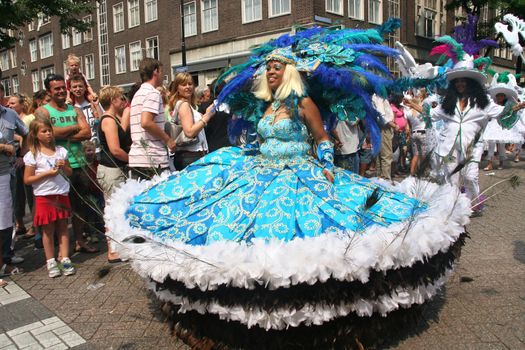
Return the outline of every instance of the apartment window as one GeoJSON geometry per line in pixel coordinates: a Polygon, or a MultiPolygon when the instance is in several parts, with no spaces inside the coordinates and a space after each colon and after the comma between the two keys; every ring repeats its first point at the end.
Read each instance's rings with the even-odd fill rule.
{"type": "Polygon", "coordinates": [[[125,46],[120,46],[115,48],[115,66],[116,74],[126,73],[126,57],[125,46]]]}
{"type": "Polygon", "coordinates": [[[159,59],[159,53],[158,36],[150,38],[146,38],[146,57],[154,58],[155,59],[159,59]]]}
{"type": "Polygon", "coordinates": [[[343,0],[326,0],[325,2],[326,10],[327,12],[336,14],[341,15],[343,15],[343,0]]]}
{"type": "MultiPolygon", "coordinates": [[[[93,30],[91,26],[87,31],[83,33],[83,41],[85,42],[93,40],[93,30]]],[[[92,20],[92,16],[90,15],[87,16],[83,18],[83,20],[86,24],[87,23],[91,24],[92,20]]]]}
{"type": "Polygon", "coordinates": [[[424,33],[423,33],[425,37],[434,37],[435,35],[435,30],[436,12],[431,10],[425,9],[424,12],[424,33]]]}
{"type": "Polygon", "coordinates": [[[32,21],[28,24],[28,31],[32,31],[35,30],[35,22],[34,20],[32,21]]]}
{"type": "Polygon", "coordinates": [[[119,32],[124,30],[125,29],[124,18],[124,6],[122,2],[113,6],[113,22],[114,32],[119,32]]]}
{"type": "Polygon", "coordinates": [[[157,0],[145,0],[145,23],[149,22],[154,21],[158,19],[157,2],[157,0]]]}
{"type": "Polygon", "coordinates": [[[141,42],[139,41],[135,41],[137,42],[130,43],[129,47],[130,55],[130,71],[136,71],[139,69],[139,65],[142,58],[142,53],[141,42]]]}
{"type": "Polygon", "coordinates": [[[31,62],[33,62],[37,61],[38,57],[38,52],[37,43],[36,39],[34,39],[29,42],[29,43],[30,54],[31,62]]]}
{"type": "MultiPolygon", "coordinates": [[[[53,74],[55,73],[54,68],[54,66],[50,66],[50,67],[43,68],[41,71],[41,78],[43,85],[44,83],[44,81],[48,75],[53,74]]],[[[45,88],[45,86],[42,87],[45,88]]]]}
{"type": "Polygon", "coordinates": [[[36,92],[40,90],[41,89],[40,84],[40,76],[38,70],[35,70],[31,72],[32,82],[33,92],[36,92]]]}
{"type": "Polygon", "coordinates": [[[0,53],[0,69],[4,71],[9,69],[9,55],[8,51],[3,51],[5,52],[0,53]]]}
{"type": "Polygon", "coordinates": [[[43,36],[39,38],[40,59],[41,58],[42,59],[53,56],[53,38],[52,33],[48,34],[43,36]]]}
{"type": "Polygon", "coordinates": [[[362,20],[364,19],[364,10],[363,1],[361,0],[349,0],[348,3],[348,16],[351,18],[362,20]]]}
{"type": "Polygon", "coordinates": [[[269,16],[272,17],[289,14],[291,13],[291,0],[269,0],[269,16]]]}
{"type": "Polygon", "coordinates": [[[72,37],[73,45],[74,46],[80,45],[82,42],[82,33],[77,30],[78,29],[72,28],[72,33],[73,33],[72,37]]]}
{"type": "Polygon", "coordinates": [[[242,0],[242,22],[247,23],[260,20],[262,19],[262,0],[242,0]]]}
{"type": "Polygon", "coordinates": [[[192,36],[197,34],[196,8],[196,6],[195,2],[192,2],[184,4],[183,8],[184,26],[185,37],[187,37],[192,36]]]}
{"type": "Polygon", "coordinates": [[[19,81],[18,76],[13,76],[12,79],[12,85],[13,93],[15,94],[19,93],[19,81]]]}
{"type": "Polygon", "coordinates": [[[70,48],[71,44],[71,35],[68,33],[62,33],[61,35],[62,47],[63,49],[67,49],[70,48]]]}
{"type": "Polygon", "coordinates": [[[369,2],[368,21],[371,23],[377,24],[381,24],[382,22],[382,9],[381,0],[369,0],[369,2]]]}
{"type": "Polygon", "coordinates": [[[10,65],[12,69],[13,68],[17,67],[17,53],[16,48],[9,50],[10,65]]]}
{"type": "Polygon", "coordinates": [[[90,80],[95,78],[95,70],[94,57],[93,53],[88,55],[84,56],[84,73],[87,79],[90,80]]]}
{"type": "Polygon", "coordinates": [[[38,16],[39,26],[41,26],[50,23],[50,16],[46,15],[42,14],[44,13],[39,13],[38,16]]]}
{"type": "Polygon", "coordinates": [[[5,90],[5,96],[9,96],[12,95],[11,82],[12,81],[8,78],[2,80],[2,84],[5,90]]]}
{"type": "Polygon", "coordinates": [[[133,27],[140,25],[140,7],[139,0],[128,0],[128,23],[130,28],[133,27]]]}
{"type": "Polygon", "coordinates": [[[437,0],[424,0],[425,6],[427,8],[428,8],[436,10],[437,8],[437,0]]]}
{"type": "Polygon", "coordinates": [[[217,0],[204,0],[201,2],[202,14],[202,31],[205,32],[213,31],[218,29],[218,19],[217,0]]]}

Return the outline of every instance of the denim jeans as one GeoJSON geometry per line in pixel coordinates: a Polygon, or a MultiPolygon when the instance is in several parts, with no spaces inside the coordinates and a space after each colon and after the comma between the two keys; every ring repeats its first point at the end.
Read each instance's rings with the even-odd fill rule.
{"type": "Polygon", "coordinates": [[[360,165],[359,156],[359,152],[349,154],[345,155],[335,155],[335,165],[337,166],[353,172],[357,174],[359,174],[359,163],[360,165]]]}

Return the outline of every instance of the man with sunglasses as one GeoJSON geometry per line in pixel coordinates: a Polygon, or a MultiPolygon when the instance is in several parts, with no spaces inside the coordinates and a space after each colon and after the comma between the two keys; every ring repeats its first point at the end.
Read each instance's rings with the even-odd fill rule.
{"type": "Polygon", "coordinates": [[[90,181],[86,167],[87,163],[84,154],[81,142],[91,138],[91,130],[82,111],[66,103],[67,95],[66,84],[64,79],[61,75],[55,74],[49,74],[44,81],[45,87],[51,99],[49,103],[39,108],[35,112],[35,116],[49,118],[53,126],[53,130],[57,145],[61,146],[67,149],[68,153],[68,160],[73,171],[73,173],[69,180],[71,186],[70,197],[73,213],[72,224],[76,240],[75,252],[95,253],[99,251],[95,248],[89,247],[83,235],[86,206],[85,199],[89,193],[89,187],[90,181]]]}

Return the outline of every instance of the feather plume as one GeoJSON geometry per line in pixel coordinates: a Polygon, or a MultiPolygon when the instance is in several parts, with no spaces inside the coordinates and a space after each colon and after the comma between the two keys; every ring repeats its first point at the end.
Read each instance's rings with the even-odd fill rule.
{"type": "Polygon", "coordinates": [[[472,56],[477,56],[480,54],[480,50],[486,47],[498,47],[499,45],[496,41],[488,39],[476,40],[477,26],[478,18],[472,14],[468,14],[467,22],[457,26],[454,28],[454,32],[452,36],[457,42],[463,44],[463,50],[468,54],[472,56]]]}
{"type": "MultiPolygon", "coordinates": [[[[458,43],[453,37],[446,35],[436,39],[435,41],[445,46],[438,50],[441,54],[449,58],[455,63],[456,63],[464,59],[465,52],[462,47],[462,44],[458,43]]],[[[443,56],[437,61],[443,62],[444,60],[443,56]]],[[[432,50],[431,53],[432,56],[432,50]]]]}
{"type": "Polygon", "coordinates": [[[401,19],[397,18],[390,18],[378,28],[377,29],[380,35],[389,34],[393,33],[398,29],[401,27],[401,19]]]}

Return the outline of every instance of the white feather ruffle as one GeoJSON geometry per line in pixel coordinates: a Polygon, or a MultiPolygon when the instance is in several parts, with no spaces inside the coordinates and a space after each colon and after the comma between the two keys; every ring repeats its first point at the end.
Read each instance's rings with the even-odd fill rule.
{"type": "Polygon", "coordinates": [[[106,206],[105,218],[109,236],[117,242],[117,249],[122,256],[131,258],[134,269],[142,276],[162,283],[167,277],[184,283],[187,288],[199,288],[204,291],[213,290],[222,285],[252,289],[256,285],[264,285],[271,290],[303,283],[313,284],[318,281],[324,282],[330,278],[347,281],[357,280],[367,283],[371,269],[384,271],[413,265],[416,261],[423,261],[441,251],[446,252],[464,230],[464,226],[469,222],[470,202],[456,187],[449,185],[441,186],[409,177],[400,183],[388,187],[428,203],[428,209],[407,223],[400,223],[384,227],[377,225],[368,228],[362,233],[349,232],[340,235],[328,234],[285,242],[276,239],[267,242],[257,239],[248,244],[244,242],[221,241],[205,246],[193,246],[174,241],[156,242],[154,236],[147,231],[131,227],[125,216],[125,212],[133,198],[150,186],[166,178],[165,174],[149,182],[129,180],[114,192],[106,206]],[[138,244],[125,241],[134,236],[144,237],[146,242],[138,244]]]}

